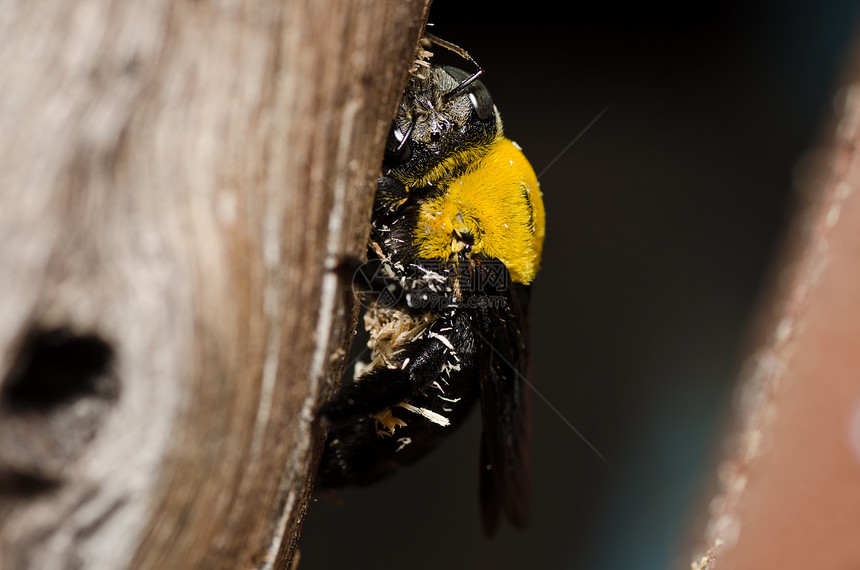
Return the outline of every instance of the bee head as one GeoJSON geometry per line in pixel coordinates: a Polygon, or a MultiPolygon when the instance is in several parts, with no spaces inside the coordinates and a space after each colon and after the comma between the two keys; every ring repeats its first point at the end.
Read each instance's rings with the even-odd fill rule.
{"type": "Polygon", "coordinates": [[[424,186],[437,181],[447,174],[462,169],[485,153],[488,145],[502,135],[501,120],[486,87],[479,80],[467,81],[472,77],[462,69],[446,66],[432,66],[426,77],[414,76],[407,87],[391,129],[382,168],[407,186],[424,186]]]}

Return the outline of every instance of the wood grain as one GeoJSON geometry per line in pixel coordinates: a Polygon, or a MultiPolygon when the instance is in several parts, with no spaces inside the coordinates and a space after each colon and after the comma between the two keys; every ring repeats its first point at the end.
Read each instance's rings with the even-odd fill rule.
{"type": "Polygon", "coordinates": [[[860,568],[860,518],[860,361],[860,146],[860,45],[856,46],[836,96],[823,139],[798,167],[799,206],[758,320],[757,340],[742,369],[734,421],[718,467],[716,490],[707,502],[692,568],[698,570],[761,568],[800,569],[816,568],[847,569],[860,568]]]}
{"type": "Polygon", "coordinates": [[[314,411],[340,374],[352,327],[352,298],[333,269],[343,257],[363,255],[372,198],[386,135],[428,14],[429,0],[207,2],[77,0],[68,2],[5,2],[0,11],[0,67],[6,80],[0,92],[0,489],[0,568],[266,568],[290,566],[309,497],[319,438],[314,411]]]}

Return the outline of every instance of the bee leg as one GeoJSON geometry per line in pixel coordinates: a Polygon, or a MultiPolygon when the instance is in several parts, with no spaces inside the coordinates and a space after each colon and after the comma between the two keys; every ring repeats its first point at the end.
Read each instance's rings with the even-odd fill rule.
{"type": "Polygon", "coordinates": [[[329,432],[327,443],[317,474],[315,484],[318,489],[335,488],[350,484],[369,484],[387,475],[399,465],[394,459],[396,447],[391,447],[394,442],[378,437],[373,420],[368,418],[354,424],[333,427],[329,432]]]}
{"type": "Polygon", "coordinates": [[[349,423],[357,418],[370,415],[395,404],[411,396],[417,390],[417,385],[406,371],[399,369],[377,368],[365,374],[354,383],[344,386],[322,407],[321,412],[333,424],[349,423]]]}
{"type": "Polygon", "coordinates": [[[444,344],[434,339],[429,339],[406,351],[413,354],[405,358],[400,368],[376,368],[364,374],[355,382],[341,388],[320,410],[334,424],[351,422],[356,418],[370,415],[391,407],[398,403],[408,399],[428,386],[437,378],[445,362],[447,349],[444,344]]]}
{"type": "Polygon", "coordinates": [[[353,281],[354,290],[364,295],[364,299],[382,308],[406,310],[415,309],[427,309],[435,311],[446,311],[455,305],[454,296],[456,275],[450,267],[441,265],[437,260],[418,260],[402,270],[400,276],[394,277],[385,272],[385,264],[377,259],[371,259],[360,267],[356,272],[353,281]]]}
{"type": "MultiPolygon", "coordinates": [[[[378,258],[372,257],[365,261],[352,257],[347,257],[340,260],[334,269],[341,282],[348,285],[355,294],[364,295],[366,299],[385,308],[399,308],[404,309],[410,306],[406,298],[418,298],[418,293],[424,293],[428,290],[427,286],[420,281],[418,275],[410,279],[411,286],[402,284],[397,279],[386,272],[384,262],[378,258]]],[[[410,274],[417,273],[417,269],[413,268],[410,274]]]]}
{"type": "Polygon", "coordinates": [[[321,408],[321,413],[334,424],[345,424],[392,407],[420,393],[439,379],[446,364],[456,356],[453,352],[454,347],[462,345],[465,341],[458,332],[467,332],[468,329],[456,331],[441,320],[433,324],[423,336],[407,345],[398,356],[399,366],[395,368],[379,367],[367,372],[354,382],[343,387],[321,408]]]}
{"type": "MultiPolygon", "coordinates": [[[[409,309],[426,309],[441,312],[462,304],[470,297],[502,297],[512,286],[511,276],[505,265],[501,261],[473,259],[459,262],[441,262],[437,260],[416,260],[400,270],[396,278],[384,273],[385,264],[378,260],[371,260],[364,264],[358,274],[362,277],[360,290],[376,304],[384,308],[409,309]]],[[[357,278],[353,284],[360,283],[357,278]]]]}

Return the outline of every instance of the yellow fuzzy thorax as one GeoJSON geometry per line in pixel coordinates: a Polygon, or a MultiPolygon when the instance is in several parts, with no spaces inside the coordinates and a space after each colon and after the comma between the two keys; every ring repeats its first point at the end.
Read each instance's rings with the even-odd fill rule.
{"type": "Polygon", "coordinates": [[[463,175],[452,180],[443,194],[422,204],[419,213],[414,237],[419,256],[423,258],[448,260],[452,255],[463,251],[463,244],[457,237],[468,233],[475,239],[468,255],[499,259],[504,263],[510,273],[512,281],[525,284],[531,283],[539,268],[545,229],[545,213],[538,181],[532,168],[518,146],[507,138],[499,138],[488,153],[463,175]]]}

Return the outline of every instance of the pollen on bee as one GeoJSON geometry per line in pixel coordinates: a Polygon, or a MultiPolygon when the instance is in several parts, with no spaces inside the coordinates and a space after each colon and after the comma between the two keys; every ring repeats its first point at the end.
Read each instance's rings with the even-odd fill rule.
{"type": "Polygon", "coordinates": [[[404,427],[407,425],[405,421],[393,415],[393,414],[390,408],[378,413],[373,416],[377,423],[377,427],[376,432],[379,437],[388,437],[394,434],[397,427],[404,427]]]}
{"type": "Polygon", "coordinates": [[[430,330],[428,334],[430,337],[438,339],[443,344],[450,350],[453,351],[455,350],[453,345],[450,340],[443,336],[430,330]]]}
{"type": "Polygon", "coordinates": [[[417,414],[440,426],[446,427],[450,425],[450,419],[427,408],[415,406],[406,402],[402,402],[397,405],[409,411],[417,414]]]}

